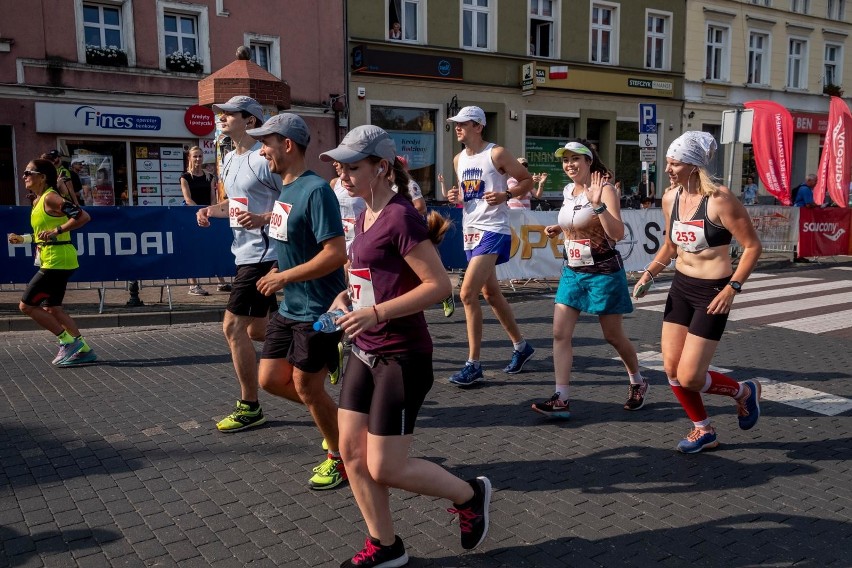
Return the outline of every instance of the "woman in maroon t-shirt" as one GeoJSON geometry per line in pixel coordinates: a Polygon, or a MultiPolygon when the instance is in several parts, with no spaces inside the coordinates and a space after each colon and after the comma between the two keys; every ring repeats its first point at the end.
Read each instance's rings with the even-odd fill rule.
{"type": "Polygon", "coordinates": [[[370,532],[363,550],[343,566],[405,563],[408,557],[401,539],[394,532],[389,501],[389,487],[399,488],[415,493],[446,498],[457,504],[449,512],[459,514],[463,548],[470,549],[480,544],[487,532],[491,485],[486,477],[463,481],[431,461],[408,457],[416,416],[433,382],[432,342],[422,310],[448,296],[452,288],[435,246],[448,229],[448,221],[434,211],[425,222],[412,204],[408,186],[409,178],[397,157],[394,142],[384,130],[370,125],[354,128],[335,149],[321,155],[322,160],[340,162],[340,178],[349,195],[363,198],[368,208],[356,219],[355,236],[350,248],[349,289],[338,296],[331,308],[353,309],[336,321],[353,340],[352,354],[345,368],[338,417],[340,448],[352,489],[370,532]],[[391,188],[394,183],[398,188],[398,195],[391,188]]]}

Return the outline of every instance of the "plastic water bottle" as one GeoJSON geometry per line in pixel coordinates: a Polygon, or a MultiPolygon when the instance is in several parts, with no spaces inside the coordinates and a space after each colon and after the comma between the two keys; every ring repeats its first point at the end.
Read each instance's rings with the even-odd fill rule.
{"type": "Polygon", "coordinates": [[[340,330],[340,326],[335,321],[346,313],[343,309],[338,309],[326,313],[320,316],[317,321],[313,323],[313,329],[316,331],[326,333],[331,333],[340,330]]]}

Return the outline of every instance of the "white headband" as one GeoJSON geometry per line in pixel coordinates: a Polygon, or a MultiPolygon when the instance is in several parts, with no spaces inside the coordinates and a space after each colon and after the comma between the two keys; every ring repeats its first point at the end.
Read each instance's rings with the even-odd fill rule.
{"type": "Polygon", "coordinates": [[[709,166],[717,148],[717,144],[712,135],[706,132],[698,131],[687,131],[671,143],[665,157],[674,159],[684,163],[690,164],[704,168],[709,166]]]}

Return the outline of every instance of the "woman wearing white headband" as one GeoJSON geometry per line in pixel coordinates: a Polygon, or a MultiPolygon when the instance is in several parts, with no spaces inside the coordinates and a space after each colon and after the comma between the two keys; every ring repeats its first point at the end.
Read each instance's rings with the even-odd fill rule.
{"type": "Polygon", "coordinates": [[[553,330],[553,356],[556,382],[555,393],[549,400],[532,404],[532,410],[548,417],[569,418],[569,385],[573,362],[572,338],[580,314],[584,312],[598,316],[604,337],[617,351],[624,363],[630,379],[629,396],[624,406],[625,410],[640,410],[644,404],[648,383],[641,375],[636,350],[623,330],[623,314],[633,312],[622,258],[614,245],[624,237],[625,230],[620,214],[620,201],[613,186],[603,178],[609,173],[587,141],[570,141],[554,154],[562,160],[563,169],[572,182],[564,187],[564,202],[558,217],[558,224],[545,227],[550,238],[563,234],[565,262],[555,299],[553,330]]]}
{"type": "Polygon", "coordinates": [[[635,286],[634,296],[638,298],[644,295],[655,277],[676,257],[675,273],[665,307],[661,346],[665,370],[672,390],[694,425],[693,430],[676,447],[682,453],[695,453],[718,446],[717,436],[702,401],[702,393],[732,397],[736,401],[740,428],[746,431],[755,425],[759,417],[760,384],[756,381],[738,382],[723,374],[708,369],[725,327],[733,301],[754,268],[763,249],[745,208],[726,188],[715,183],[707,170],[716,148],[716,142],[710,134],[690,130],[674,141],[668,149],[666,171],[671,183],[662,200],[668,237],[635,286]],[[734,271],[729,247],[733,236],[743,248],[743,255],[734,271]]]}

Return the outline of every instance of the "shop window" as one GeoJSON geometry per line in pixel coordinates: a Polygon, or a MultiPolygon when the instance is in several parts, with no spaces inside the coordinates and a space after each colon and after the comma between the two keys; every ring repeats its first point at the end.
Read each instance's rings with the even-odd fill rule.
{"type": "Polygon", "coordinates": [[[388,40],[393,41],[404,41],[418,43],[422,43],[423,34],[420,28],[423,20],[423,15],[425,0],[387,0],[387,8],[389,29],[388,30],[388,40]]]}
{"type": "Polygon", "coordinates": [[[126,144],[122,142],[88,141],[82,140],[66,140],[65,145],[72,161],[82,161],[82,170],[78,172],[83,188],[83,204],[90,206],[102,206],[129,205],[133,204],[134,196],[128,193],[128,174],[126,150],[126,144]]]}
{"type": "Polygon", "coordinates": [[[840,87],[842,80],[841,72],[842,66],[842,55],[843,45],[826,43],[825,46],[823,68],[824,66],[823,86],[827,91],[833,87],[840,87]]]}
{"type": "MultiPolygon", "coordinates": [[[[615,180],[621,181],[622,196],[636,195],[641,181],[642,163],[640,159],[638,129],[638,122],[626,121],[617,121],[616,126],[616,153],[612,164],[605,164],[615,173],[615,180]]],[[[638,207],[638,200],[629,200],[629,207],[638,207]]],[[[650,179],[656,185],[656,179],[655,172],[651,172],[650,179]]]]}
{"type": "Polygon", "coordinates": [[[559,0],[529,0],[530,4],[529,29],[529,55],[547,58],[556,57],[556,37],[559,25],[554,16],[559,13],[559,0]]]}
{"type": "Polygon", "coordinates": [[[536,173],[547,173],[543,196],[551,206],[557,207],[561,204],[562,190],[567,180],[561,165],[561,160],[553,155],[557,149],[564,146],[567,141],[576,137],[578,122],[578,118],[534,115],[526,115],[525,150],[524,156],[529,162],[529,171],[536,173]]]}
{"type": "Polygon", "coordinates": [[[618,10],[619,5],[599,2],[593,2],[591,8],[590,60],[590,62],[617,66],[618,62],[618,10]]]}
{"type": "Polygon", "coordinates": [[[436,132],[435,125],[438,109],[400,107],[380,105],[372,105],[370,109],[370,123],[386,130],[395,141],[397,153],[408,161],[410,177],[418,183],[425,198],[430,199],[440,198],[440,192],[436,192],[437,183],[436,152],[436,132]]]}
{"type": "Polygon", "coordinates": [[[463,0],[461,24],[462,47],[467,49],[490,50],[495,50],[492,38],[495,34],[491,28],[496,25],[495,20],[496,0],[463,0]]]}
{"type": "MultiPolygon", "coordinates": [[[[712,158],[706,170],[713,176],[721,178],[723,174],[723,167],[725,152],[723,151],[717,151],[712,158]]],[[[719,142],[721,138],[721,125],[717,124],[711,124],[703,123],[701,127],[702,131],[709,133],[713,136],[717,144],[717,148],[724,148],[719,142]]]]}

